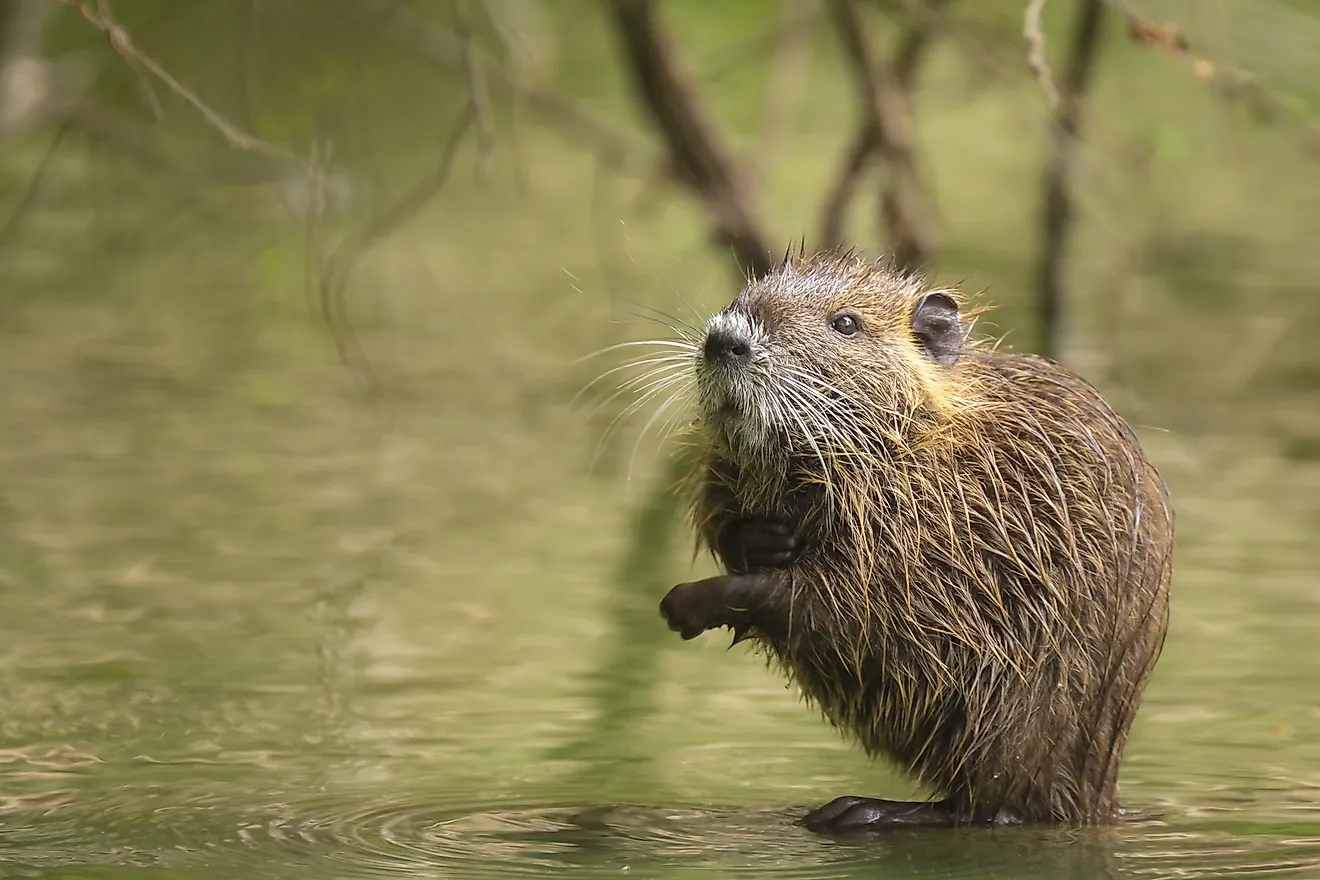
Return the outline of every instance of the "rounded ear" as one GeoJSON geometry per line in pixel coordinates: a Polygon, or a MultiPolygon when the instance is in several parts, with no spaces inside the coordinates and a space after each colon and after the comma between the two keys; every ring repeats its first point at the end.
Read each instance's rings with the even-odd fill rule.
{"type": "Polygon", "coordinates": [[[918,302],[912,314],[911,323],[917,341],[933,361],[944,366],[954,365],[960,357],[963,343],[963,334],[959,319],[957,303],[948,293],[936,291],[927,294],[918,302]]]}

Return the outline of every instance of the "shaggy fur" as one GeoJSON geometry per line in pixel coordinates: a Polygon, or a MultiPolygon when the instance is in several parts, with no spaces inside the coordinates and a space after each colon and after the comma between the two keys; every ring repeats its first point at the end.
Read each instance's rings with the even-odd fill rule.
{"type": "Polygon", "coordinates": [[[747,337],[752,351],[743,369],[730,371],[692,351],[701,417],[695,427],[702,457],[689,482],[693,517],[702,541],[718,558],[721,532],[741,517],[781,518],[794,524],[806,547],[776,583],[790,594],[782,630],[737,633],[760,643],[834,725],[873,756],[888,757],[947,799],[965,821],[987,821],[1008,814],[1023,822],[1102,823],[1117,813],[1116,780],[1125,739],[1165,636],[1173,518],[1164,484],[1128,426],[1084,379],[1040,357],[999,353],[959,329],[957,360],[941,365],[913,334],[912,315],[926,294],[919,280],[850,255],[788,258],[775,273],[750,285],[706,327],[747,337]],[[860,318],[861,332],[850,339],[830,329],[831,319],[843,312],[860,318]]]}

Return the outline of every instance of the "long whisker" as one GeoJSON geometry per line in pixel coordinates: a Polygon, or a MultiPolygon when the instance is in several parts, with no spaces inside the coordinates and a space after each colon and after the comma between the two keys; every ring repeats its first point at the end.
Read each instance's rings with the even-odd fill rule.
{"type": "MultiPolygon", "coordinates": [[[[671,365],[652,370],[641,376],[635,377],[622,384],[600,402],[588,416],[593,417],[603,408],[627,393],[632,392],[640,395],[643,403],[647,394],[654,389],[683,379],[686,371],[681,365],[671,365]]],[[[634,406],[639,402],[635,399],[630,406],[634,406]]]]}
{"type": "Polygon", "coordinates": [[[587,383],[575,396],[570,402],[569,407],[573,406],[588,391],[602,381],[612,375],[632,368],[655,365],[676,364],[686,365],[690,363],[691,356],[687,354],[658,354],[630,361],[605,371],[587,383]]]}
{"type": "Polygon", "coordinates": [[[794,377],[790,375],[783,377],[784,384],[794,388],[822,406],[824,412],[845,419],[851,420],[853,416],[852,410],[839,401],[831,399],[816,389],[806,385],[794,377]]]}
{"type": "Polygon", "coordinates": [[[833,416],[849,424],[853,424],[855,420],[852,411],[837,401],[831,399],[792,376],[783,377],[785,391],[791,391],[801,409],[811,415],[813,423],[820,429],[823,435],[828,435],[838,442],[839,453],[843,454],[856,449],[855,441],[833,424],[829,417],[833,416]],[[810,403],[814,402],[820,406],[819,410],[810,403]]]}
{"type": "Polygon", "coordinates": [[[660,406],[643,427],[639,433],[632,450],[626,478],[631,482],[633,469],[636,460],[636,456],[642,440],[654,424],[673,403],[684,395],[686,388],[680,387],[660,406]]]}
{"type": "Polygon", "coordinates": [[[654,314],[648,315],[632,312],[628,312],[636,317],[659,321],[678,333],[686,336],[685,330],[697,335],[701,333],[700,326],[705,321],[697,314],[698,325],[691,324],[685,319],[650,305],[630,300],[629,305],[639,309],[644,309],[654,314]],[[661,322],[660,318],[666,319],[661,322]]]}
{"type": "Polygon", "coordinates": [[[607,441],[617,426],[644,406],[649,401],[683,380],[682,374],[678,374],[667,377],[647,390],[640,397],[618,413],[614,417],[605,428],[593,454],[589,468],[593,469],[607,441]]]}
{"type": "Polygon", "coordinates": [[[691,342],[684,340],[656,339],[629,341],[613,344],[578,358],[570,363],[576,365],[610,352],[629,347],[646,346],[668,347],[673,349],[694,352],[698,351],[698,346],[691,342]]]}
{"type": "MultiPolygon", "coordinates": [[[[788,380],[783,386],[783,393],[792,399],[798,412],[802,413],[818,431],[808,432],[814,436],[818,434],[821,439],[829,438],[836,441],[837,450],[831,447],[831,458],[846,451],[849,445],[846,436],[812,405],[811,399],[802,393],[813,390],[797,384],[794,380],[788,380]]],[[[803,430],[808,430],[804,423],[803,430]]]]}
{"type": "Polygon", "coordinates": [[[791,388],[785,387],[784,392],[800,406],[787,407],[788,411],[800,427],[806,440],[814,452],[821,468],[821,477],[825,482],[827,498],[832,505],[834,491],[830,476],[830,468],[826,465],[824,457],[812,433],[808,428],[799,411],[801,409],[800,400],[791,388]]]}
{"type": "Polygon", "coordinates": [[[837,395],[842,401],[858,406],[859,402],[850,394],[816,376],[791,366],[786,365],[781,368],[789,374],[812,383],[819,390],[837,395]]]}
{"type": "MultiPolygon", "coordinates": [[[[792,367],[784,367],[785,374],[807,380],[822,389],[838,396],[839,400],[829,398],[819,390],[811,388],[813,398],[820,400],[829,411],[856,427],[857,412],[866,409],[859,404],[854,396],[819,378],[792,367]]],[[[857,452],[880,453],[884,451],[884,444],[881,438],[873,433],[879,426],[872,426],[869,431],[851,431],[850,444],[857,452]]],[[[889,431],[884,432],[883,440],[898,443],[902,441],[902,436],[898,426],[894,424],[889,431]]]]}
{"type": "Polygon", "coordinates": [[[660,276],[661,281],[678,302],[692,312],[699,325],[704,324],[706,319],[695,307],[681,296],[676,288],[664,277],[660,276]]]}

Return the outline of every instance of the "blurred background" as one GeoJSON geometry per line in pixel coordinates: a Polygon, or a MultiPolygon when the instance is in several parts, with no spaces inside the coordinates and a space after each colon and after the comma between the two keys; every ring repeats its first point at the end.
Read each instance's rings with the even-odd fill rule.
{"type": "Polygon", "coordinates": [[[1320,877],[1320,499],[1320,356],[1309,339],[1320,315],[1320,6],[1306,0],[91,0],[0,0],[0,877],[401,876],[633,875],[1091,877],[1320,877]],[[725,304],[751,275],[798,241],[888,253],[997,306],[978,326],[1013,349],[1047,352],[1085,374],[1133,424],[1173,490],[1178,523],[1171,634],[1135,727],[1120,782],[1129,814],[1117,830],[905,833],[845,845],[817,839],[790,824],[804,810],[842,793],[919,797],[907,782],[852,750],[759,659],[718,632],[686,644],[667,631],[656,607],[669,586],[706,572],[670,488],[680,462],[653,418],[664,399],[617,392],[629,348],[586,357],[621,342],[661,337],[725,304]]]}

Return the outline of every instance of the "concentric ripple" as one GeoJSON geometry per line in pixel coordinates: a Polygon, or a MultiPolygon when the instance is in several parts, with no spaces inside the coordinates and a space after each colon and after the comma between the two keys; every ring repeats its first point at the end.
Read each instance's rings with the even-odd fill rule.
{"type": "Polygon", "coordinates": [[[170,785],[119,789],[98,798],[59,792],[6,801],[0,809],[0,874],[19,865],[37,874],[59,866],[169,867],[172,877],[234,876],[235,869],[270,877],[469,877],[665,875],[693,869],[716,869],[720,874],[808,879],[858,876],[988,877],[1320,877],[1320,818],[1315,811],[1295,815],[1295,821],[1248,829],[1171,814],[1135,816],[1116,828],[1075,833],[1029,829],[982,831],[904,831],[844,840],[818,838],[793,824],[803,808],[717,809],[654,806],[455,802],[452,795],[389,797],[377,789],[296,795],[280,791],[238,802],[218,792],[185,794],[170,785]]]}
{"type": "Polygon", "coordinates": [[[796,812],[777,810],[712,810],[624,805],[589,807],[562,805],[525,805],[438,808],[434,801],[418,800],[359,805],[349,810],[329,800],[308,812],[292,812],[242,830],[245,845],[260,852],[273,845],[301,864],[312,864],[332,853],[359,872],[430,874],[461,869],[465,876],[503,877],[597,870],[615,875],[622,870],[669,867],[717,867],[806,878],[836,876],[842,862],[855,861],[860,853],[825,849],[792,824],[796,812]]]}

